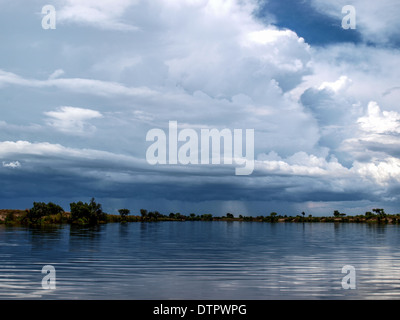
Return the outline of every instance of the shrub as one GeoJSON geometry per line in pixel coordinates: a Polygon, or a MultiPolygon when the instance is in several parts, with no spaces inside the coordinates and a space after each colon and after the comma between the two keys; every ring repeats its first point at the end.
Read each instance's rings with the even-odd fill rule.
{"type": "Polygon", "coordinates": [[[102,210],[101,204],[96,203],[93,197],[89,203],[84,203],[80,201],[76,203],[70,203],[71,217],[72,222],[77,222],[81,224],[96,224],[102,221],[106,221],[107,219],[106,214],[102,210]]]}
{"type": "Polygon", "coordinates": [[[64,211],[62,207],[51,202],[47,203],[47,204],[43,202],[34,202],[32,207],[27,213],[27,217],[30,222],[34,223],[38,222],[41,218],[52,215],[60,214],[61,212],[61,215],[64,211]]]}
{"type": "Polygon", "coordinates": [[[16,222],[15,221],[15,216],[13,211],[12,211],[8,213],[7,214],[5,218],[4,223],[8,224],[16,222]]]}
{"type": "Polygon", "coordinates": [[[126,221],[126,217],[130,214],[130,210],[129,209],[125,209],[126,208],[122,209],[119,209],[118,211],[120,215],[121,219],[121,221],[126,221]]]}

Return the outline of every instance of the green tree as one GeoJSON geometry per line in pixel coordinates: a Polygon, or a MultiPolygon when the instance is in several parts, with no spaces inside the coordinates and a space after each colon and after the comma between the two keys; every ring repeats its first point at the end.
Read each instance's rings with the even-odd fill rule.
{"type": "Polygon", "coordinates": [[[189,220],[195,221],[200,219],[199,218],[198,215],[197,217],[195,213],[190,213],[189,216],[189,220]]]}
{"type": "Polygon", "coordinates": [[[145,209],[140,209],[140,213],[141,213],[142,220],[145,220],[147,217],[147,213],[149,212],[145,209]]]}
{"type": "Polygon", "coordinates": [[[181,214],[181,213],[178,212],[177,214],[176,212],[174,218],[178,220],[180,220],[184,218],[181,214]]]}
{"type": "Polygon", "coordinates": [[[372,213],[373,212],[367,211],[366,213],[365,211],[365,216],[367,220],[368,220],[374,217],[376,215],[372,213]]]}
{"type": "Polygon", "coordinates": [[[158,220],[158,219],[163,217],[163,216],[160,212],[156,211],[155,210],[154,215],[156,220],[158,220]]]}
{"type": "Polygon", "coordinates": [[[234,215],[230,213],[228,213],[227,212],[226,217],[231,219],[234,218],[234,215]]]}
{"type": "Polygon", "coordinates": [[[334,215],[335,217],[339,217],[340,216],[340,212],[338,210],[334,210],[333,216],[334,215]]]}
{"type": "Polygon", "coordinates": [[[27,216],[30,222],[36,223],[36,222],[47,214],[47,205],[43,202],[34,202],[33,205],[33,207],[28,211],[27,216]]]}
{"type": "Polygon", "coordinates": [[[371,210],[374,211],[377,215],[377,221],[380,222],[381,222],[383,218],[386,223],[387,221],[386,214],[384,210],[385,209],[376,208],[371,210]]]}
{"type": "Polygon", "coordinates": [[[270,220],[271,222],[275,222],[277,219],[277,213],[275,212],[271,212],[270,215],[270,220]]]}
{"type": "Polygon", "coordinates": [[[28,220],[31,222],[35,223],[39,221],[39,219],[40,219],[46,216],[55,215],[61,213],[65,212],[64,211],[62,207],[51,202],[47,203],[47,204],[43,202],[34,202],[32,208],[28,210],[27,215],[28,220]]]}
{"type": "Polygon", "coordinates": [[[123,221],[127,219],[125,218],[130,214],[130,210],[125,208],[121,209],[118,210],[118,211],[121,217],[121,218],[123,221]]]}
{"type": "Polygon", "coordinates": [[[50,215],[54,215],[62,213],[64,213],[64,209],[60,206],[51,202],[50,201],[47,205],[48,214],[50,215]]]}
{"type": "Polygon", "coordinates": [[[96,203],[93,197],[89,203],[83,203],[82,201],[71,203],[70,204],[71,217],[72,221],[76,222],[92,224],[97,224],[101,220],[105,219],[105,214],[103,213],[101,204],[96,203]]]}
{"type": "Polygon", "coordinates": [[[202,214],[201,216],[201,220],[206,221],[212,221],[213,219],[213,218],[212,214],[202,214]]]}
{"type": "Polygon", "coordinates": [[[379,217],[383,217],[382,218],[386,216],[386,214],[384,210],[385,209],[374,208],[376,209],[372,209],[372,211],[376,213],[379,217]]]}

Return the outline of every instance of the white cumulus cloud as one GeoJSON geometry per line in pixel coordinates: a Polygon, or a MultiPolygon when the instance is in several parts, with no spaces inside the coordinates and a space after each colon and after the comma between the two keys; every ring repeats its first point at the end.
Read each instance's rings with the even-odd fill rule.
{"type": "Polygon", "coordinates": [[[90,124],[88,120],[104,117],[101,113],[95,110],[80,108],[73,107],[69,106],[64,106],[59,108],[55,111],[49,111],[44,114],[48,116],[47,123],[57,130],[68,133],[77,134],[81,134],[85,133],[92,132],[97,128],[90,124]]]}
{"type": "Polygon", "coordinates": [[[12,168],[16,168],[21,167],[21,165],[19,161],[15,161],[7,162],[3,161],[2,163],[3,167],[12,168]]]}
{"type": "Polygon", "coordinates": [[[123,18],[124,13],[130,6],[134,5],[137,1],[127,0],[87,0],[83,1],[73,0],[66,0],[61,8],[57,12],[57,16],[60,22],[70,22],[82,25],[89,25],[97,28],[124,31],[134,31],[138,29],[134,24],[125,22],[123,18]]]}

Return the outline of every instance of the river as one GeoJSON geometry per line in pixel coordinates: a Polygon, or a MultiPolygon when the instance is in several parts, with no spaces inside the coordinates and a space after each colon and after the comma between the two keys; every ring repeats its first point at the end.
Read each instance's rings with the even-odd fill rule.
{"type": "Polygon", "coordinates": [[[400,227],[396,225],[387,225],[347,223],[286,223],[185,221],[187,222],[112,223],[91,227],[64,225],[40,228],[0,225],[0,299],[220,299],[248,299],[263,300],[286,299],[400,299],[400,227]],[[53,288],[42,284],[42,279],[48,275],[42,272],[42,268],[49,265],[54,267],[53,288]],[[351,273],[341,272],[344,265],[353,267],[352,278],[346,282],[355,286],[346,289],[341,280],[351,273]]]}

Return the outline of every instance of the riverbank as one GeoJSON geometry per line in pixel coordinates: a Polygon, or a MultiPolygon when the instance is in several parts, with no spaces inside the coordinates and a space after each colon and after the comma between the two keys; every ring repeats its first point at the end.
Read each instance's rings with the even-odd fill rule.
{"type": "MultiPolygon", "coordinates": [[[[297,223],[314,223],[318,222],[325,223],[373,223],[396,224],[400,224],[400,214],[383,214],[385,215],[372,214],[349,216],[307,216],[298,215],[294,216],[281,215],[273,214],[265,216],[244,216],[240,215],[236,217],[231,214],[224,216],[215,216],[208,214],[197,215],[193,213],[189,215],[183,215],[179,213],[172,213],[166,215],[150,212],[145,215],[131,215],[123,217],[119,215],[109,214],[104,214],[104,218],[98,223],[116,223],[139,222],[183,221],[231,221],[254,222],[284,223],[292,222],[297,223]]],[[[7,209],[0,209],[0,224],[15,224],[28,225],[33,223],[27,217],[29,210],[7,209]]],[[[39,220],[34,224],[52,224],[75,223],[77,221],[71,221],[71,212],[62,212],[57,214],[44,216],[39,220]]]]}

